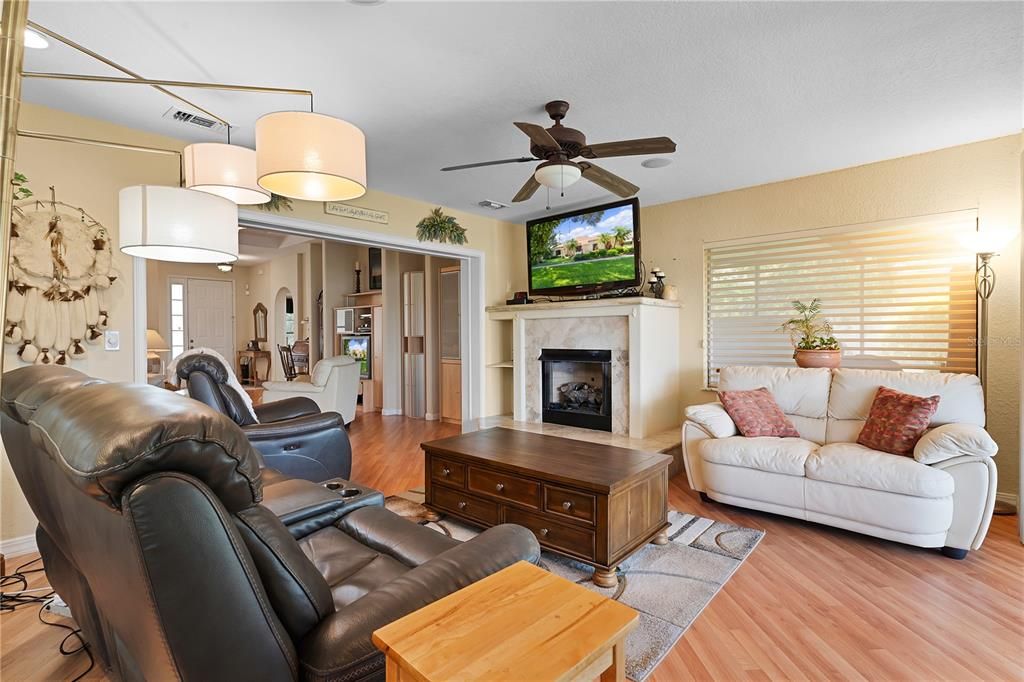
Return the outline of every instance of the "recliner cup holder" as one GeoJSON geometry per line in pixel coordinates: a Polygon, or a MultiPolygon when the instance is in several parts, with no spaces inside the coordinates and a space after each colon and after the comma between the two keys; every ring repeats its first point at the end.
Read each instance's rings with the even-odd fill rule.
{"type": "Polygon", "coordinates": [[[336,491],[340,490],[344,488],[344,484],[340,483],[336,481],[329,481],[323,484],[325,488],[329,490],[336,491]]]}
{"type": "Polygon", "coordinates": [[[345,488],[339,491],[340,495],[344,498],[347,498],[357,496],[362,493],[362,489],[352,488],[345,488]]]}
{"type": "Polygon", "coordinates": [[[358,488],[346,487],[345,484],[337,481],[328,481],[322,484],[327,489],[337,493],[344,498],[350,498],[360,495],[363,491],[358,488]]]}

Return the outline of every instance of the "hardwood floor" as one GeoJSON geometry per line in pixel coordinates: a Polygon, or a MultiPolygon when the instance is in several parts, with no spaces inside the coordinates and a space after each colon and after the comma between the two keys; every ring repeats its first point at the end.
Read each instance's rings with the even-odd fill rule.
{"type": "MultiPolygon", "coordinates": [[[[676,509],[767,531],[766,537],[655,671],[651,682],[675,682],[681,680],[849,679],[854,680],[1024,680],[1024,549],[1017,538],[1016,517],[995,517],[984,547],[961,562],[931,552],[794,520],[703,502],[689,488],[683,475],[670,481],[669,504],[676,509]]],[[[349,431],[355,453],[353,479],[392,494],[423,485],[421,441],[456,434],[458,426],[370,414],[358,418],[349,431]]],[[[56,647],[66,632],[38,624],[35,607],[27,606],[0,616],[0,678],[7,680],[71,679],[86,668],[85,655],[62,657],[56,647]]],[[[33,574],[33,586],[45,585],[43,574],[33,574]]],[[[107,679],[95,669],[85,680],[107,679]]],[[[29,557],[8,560],[8,566],[16,566],[29,557]]]]}

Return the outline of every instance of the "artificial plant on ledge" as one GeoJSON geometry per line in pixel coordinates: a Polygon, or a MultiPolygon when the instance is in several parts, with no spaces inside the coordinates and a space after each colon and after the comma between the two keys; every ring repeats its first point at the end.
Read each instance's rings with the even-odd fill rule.
{"type": "Polygon", "coordinates": [[[431,241],[461,245],[467,243],[466,231],[453,217],[443,213],[442,209],[439,207],[432,210],[430,214],[417,224],[417,240],[422,241],[431,241]]]}

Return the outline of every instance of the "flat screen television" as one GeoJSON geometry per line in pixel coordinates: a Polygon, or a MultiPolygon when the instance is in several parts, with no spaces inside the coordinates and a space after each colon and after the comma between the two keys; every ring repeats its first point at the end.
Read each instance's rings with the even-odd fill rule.
{"type": "Polygon", "coordinates": [[[562,295],[585,294],[624,289],[641,284],[639,217],[638,199],[633,198],[529,221],[526,225],[530,294],[535,295],[562,295]]]}
{"type": "Polygon", "coordinates": [[[359,335],[357,336],[346,336],[342,337],[342,354],[352,357],[360,366],[360,376],[364,379],[371,379],[371,337],[368,335],[359,335]]]}

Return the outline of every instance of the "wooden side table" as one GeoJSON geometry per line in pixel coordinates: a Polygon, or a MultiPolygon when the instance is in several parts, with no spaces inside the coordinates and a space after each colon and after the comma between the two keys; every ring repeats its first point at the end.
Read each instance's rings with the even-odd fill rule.
{"type": "Polygon", "coordinates": [[[625,680],[625,637],[638,623],[637,611],[526,562],[519,562],[373,632],[373,643],[386,654],[387,682],[461,680],[593,680],[599,677],[602,682],[625,680]]]}
{"type": "Polygon", "coordinates": [[[266,363],[266,378],[269,378],[272,360],[272,356],[270,351],[262,350],[239,350],[237,353],[237,374],[240,384],[245,385],[260,386],[263,380],[259,375],[257,367],[257,360],[264,360],[266,363]],[[243,358],[249,358],[250,375],[248,379],[243,379],[241,370],[243,358]]]}

